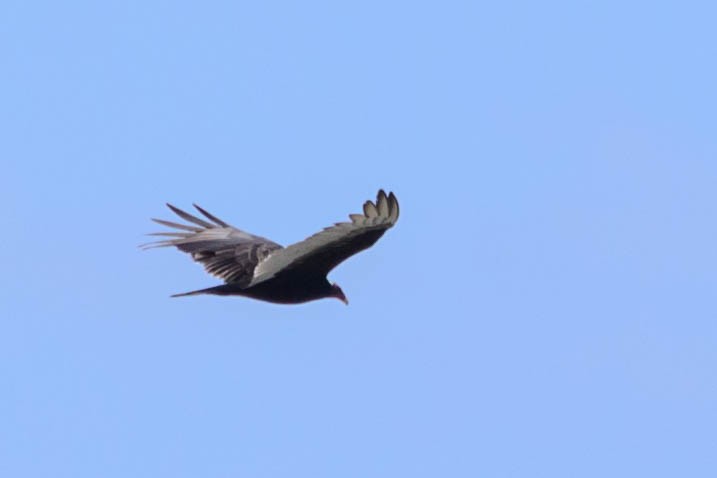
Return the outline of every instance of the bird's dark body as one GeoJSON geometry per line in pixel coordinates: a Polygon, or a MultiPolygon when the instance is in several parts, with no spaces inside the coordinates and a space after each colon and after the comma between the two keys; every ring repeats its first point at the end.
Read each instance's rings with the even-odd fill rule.
{"type": "Polygon", "coordinates": [[[298,304],[332,296],[332,284],[324,277],[299,278],[289,276],[275,278],[269,281],[260,283],[253,287],[243,288],[237,284],[231,283],[221,285],[184,294],[177,294],[176,296],[207,294],[228,296],[237,295],[279,304],[298,304]]]}
{"type": "Polygon", "coordinates": [[[386,195],[381,189],[375,203],[368,201],[364,204],[364,214],[350,214],[351,222],[338,223],[300,242],[285,248],[265,238],[247,233],[235,228],[195,205],[198,211],[210,221],[194,216],[171,205],[170,209],[190,224],[182,224],[158,219],[154,221],[177,230],[153,234],[171,238],[146,245],[152,247],[173,246],[191,255],[194,260],[202,264],[208,272],[223,279],[226,284],[174,295],[173,297],[206,294],[227,296],[237,295],[280,304],[296,304],[329,297],[337,298],[347,303],[346,297],[338,286],[329,282],[326,277],[329,271],[349,257],[371,246],[390,228],[396,223],[399,214],[398,203],[393,193],[386,195]]]}

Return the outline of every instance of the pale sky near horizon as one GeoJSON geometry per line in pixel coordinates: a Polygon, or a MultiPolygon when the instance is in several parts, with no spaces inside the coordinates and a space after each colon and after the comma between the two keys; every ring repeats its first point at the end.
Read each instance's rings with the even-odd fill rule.
{"type": "Polygon", "coordinates": [[[712,2],[137,2],[9,2],[0,5],[0,158],[4,232],[0,237],[4,278],[0,301],[0,475],[10,477],[600,477],[717,477],[717,190],[716,8],[712,2]],[[172,218],[165,201],[188,209],[194,201],[235,226],[288,245],[359,210],[381,187],[395,192],[401,204],[400,222],[373,247],[329,274],[345,290],[350,306],[331,299],[288,308],[239,298],[195,297],[171,300],[168,295],[219,283],[179,251],[137,249],[156,228],[149,217],[172,218]]]}

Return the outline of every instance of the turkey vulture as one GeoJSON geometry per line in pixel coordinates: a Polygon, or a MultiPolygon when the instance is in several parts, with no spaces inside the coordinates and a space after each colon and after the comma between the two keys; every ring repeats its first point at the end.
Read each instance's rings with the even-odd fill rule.
{"type": "Polygon", "coordinates": [[[157,219],[151,219],[157,223],[177,230],[150,234],[170,238],[142,245],[143,248],[164,247],[173,246],[184,252],[191,254],[193,260],[202,264],[207,272],[223,280],[223,285],[172,295],[176,297],[201,294],[236,295],[282,304],[293,304],[333,297],[349,304],[339,285],[327,281],[326,275],[336,266],[351,256],[371,246],[390,228],[396,223],[399,216],[399,205],[393,193],[387,194],[380,189],[376,202],[366,201],[363,207],[363,214],[350,214],[351,222],[338,223],[321,231],[298,243],[285,247],[265,238],[242,231],[221,220],[195,204],[193,205],[207,220],[192,215],[170,204],[166,204],[172,211],[190,224],[183,224],[157,219]]]}

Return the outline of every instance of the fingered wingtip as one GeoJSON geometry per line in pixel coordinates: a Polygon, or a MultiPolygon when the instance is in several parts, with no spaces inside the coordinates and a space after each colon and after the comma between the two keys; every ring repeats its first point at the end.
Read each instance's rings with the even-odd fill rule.
{"type": "Polygon", "coordinates": [[[194,208],[198,211],[208,219],[213,222],[217,225],[221,227],[231,227],[229,224],[213,215],[197,204],[193,203],[194,208]]]}

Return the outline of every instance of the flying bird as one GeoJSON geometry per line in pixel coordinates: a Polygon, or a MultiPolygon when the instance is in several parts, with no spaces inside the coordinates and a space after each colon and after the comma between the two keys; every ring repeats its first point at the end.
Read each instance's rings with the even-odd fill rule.
{"type": "Polygon", "coordinates": [[[326,276],[332,269],[351,256],[370,247],[390,228],[397,222],[399,215],[399,204],[394,194],[379,190],[376,202],[366,201],[363,206],[363,214],[349,214],[350,222],[340,222],[317,233],[300,242],[284,247],[268,239],[239,230],[194,204],[195,208],[205,219],[192,215],[170,204],[166,204],[174,213],[189,224],[184,224],[158,219],[151,220],[176,230],[149,234],[168,238],[140,246],[146,249],[158,247],[173,247],[190,254],[193,260],[203,265],[206,271],[224,281],[223,285],[172,295],[176,297],[202,294],[225,295],[237,295],[280,304],[296,304],[324,298],[336,298],[348,304],[345,294],[337,284],[329,282],[326,276]]]}

